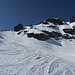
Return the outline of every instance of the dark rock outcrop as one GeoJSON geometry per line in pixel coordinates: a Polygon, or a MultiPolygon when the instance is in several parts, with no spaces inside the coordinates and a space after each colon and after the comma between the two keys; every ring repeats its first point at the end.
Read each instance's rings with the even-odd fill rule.
{"type": "Polygon", "coordinates": [[[63,25],[63,23],[60,19],[50,18],[45,21],[46,23],[49,22],[53,23],[57,25],[57,24],[62,25],[63,25]]]}
{"type": "Polygon", "coordinates": [[[46,27],[52,28],[56,28],[56,26],[53,26],[51,25],[46,27]]]}
{"type": "Polygon", "coordinates": [[[63,29],[64,32],[67,33],[71,34],[75,34],[75,29],[63,29]]]}
{"type": "Polygon", "coordinates": [[[53,38],[57,37],[61,37],[62,36],[61,33],[60,33],[53,31],[52,32],[46,31],[42,31],[47,34],[48,34],[48,36],[53,38]]]}
{"type": "Polygon", "coordinates": [[[14,27],[14,31],[19,31],[23,29],[23,25],[22,24],[18,24],[18,25],[14,27]]]}
{"type": "Polygon", "coordinates": [[[64,34],[63,37],[65,39],[75,39],[75,37],[73,36],[68,35],[70,34],[64,34]]]}
{"type": "Polygon", "coordinates": [[[43,32],[45,33],[36,34],[32,33],[28,33],[27,35],[30,39],[32,37],[37,39],[40,40],[44,41],[49,39],[50,38],[54,38],[54,39],[58,38],[59,40],[59,37],[63,36],[59,33],[57,32],[52,31],[54,32],[42,31],[43,32]]]}
{"type": "Polygon", "coordinates": [[[23,32],[21,31],[17,33],[19,35],[23,32]]]}
{"type": "Polygon", "coordinates": [[[33,27],[33,25],[29,25],[30,29],[34,28],[33,27]]]}
{"type": "Polygon", "coordinates": [[[71,20],[70,18],[70,23],[75,22],[75,16],[72,16],[71,20]]]}
{"type": "Polygon", "coordinates": [[[42,24],[50,24],[47,22],[42,22],[42,24]]]}
{"type": "Polygon", "coordinates": [[[40,40],[44,41],[49,39],[49,36],[45,35],[47,34],[40,33],[40,34],[28,33],[27,35],[30,39],[32,37],[37,39],[40,40]]]}

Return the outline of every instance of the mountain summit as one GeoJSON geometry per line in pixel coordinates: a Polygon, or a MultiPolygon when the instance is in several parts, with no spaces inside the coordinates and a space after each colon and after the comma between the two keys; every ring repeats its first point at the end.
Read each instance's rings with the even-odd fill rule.
{"type": "Polygon", "coordinates": [[[19,25],[15,26],[13,31],[0,31],[0,75],[75,75],[75,22],[66,22],[61,20],[57,18],[50,18],[48,19],[43,21],[39,24],[35,25],[24,26],[20,23],[19,25]]]}
{"type": "Polygon", "coordinates": [[[22,27],[24,26],[21,24],[18,25],[14,27],[14,31],[20,31],[16,33],[19,35],[22,33],[25,35],[27,35],[30,39],[32,37],[37,39],[40,40],[44,41],[50,39],[51,38],[60,40],[60,38],[64,39],[62,38],[67,39],[75,39],[75,35],[74,37],[75,31],[75,22],[69,23],[68,23],[57,18],[49,18],[49,19],[42,21],[40,24],[36,25],[30,25],[26,27],[22,27]]]}

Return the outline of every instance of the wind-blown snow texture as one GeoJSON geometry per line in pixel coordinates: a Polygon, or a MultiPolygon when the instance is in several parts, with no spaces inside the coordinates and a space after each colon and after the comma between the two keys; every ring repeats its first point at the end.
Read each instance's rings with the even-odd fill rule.
{"type": "MultiPolygon", "coordinates": [[[[49,25],[41,24],[35,26],[31,29],[30,27],[25,27],[25,29],[20,31],[21,33],[20,35],[16,34],[19,32],[9,31],[0,31],[0,75],[75,75],[75,39],[65,39],[61,37],[60,38],[59,40],[55,40],[54,38],[51,38],[45,41],[38,40],[32,37],[30,38],[27,37],[27,33],[33,33],[38,34],[43,33],[42,30],[45,30],[51,32],[51,31],[55,31],[59,32],[63,35],[67,33],[63,32],[63,28],[72,28],[71,24],[67,25],[68,24],[64,25],[57,25],[58,29],[57,30],[50,28],[46,27],[52,25],[52,23],[49,23],[49,25]],[[26,33],[22,32],[24,31],[28,31],[26,33]]],[[[74,26],[75,24],[73,23],[72,25],[74,26]]]]}

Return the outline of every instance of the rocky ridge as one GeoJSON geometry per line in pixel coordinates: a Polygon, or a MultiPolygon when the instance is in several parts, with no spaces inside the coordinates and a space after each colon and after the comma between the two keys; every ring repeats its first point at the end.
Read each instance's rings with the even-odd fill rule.
{"type": "Polygon", "coordinates": [[[71,22],[68,23],[57,18],[50,18],[48,19],[43,21],[39,24],[35,25],[30,25],[25,27],[21,24],[18,25],[14,27],[14,31],[16,31],[19,36],[22,32],[25,36],[26,34],[30,39],[32,37],[37,39],[40,40],[44,41],[50,39],[50,38],[54,38],[55,40],[59,40],[60,38],[63,39],[75,39],[75,34],[74,36],[75,32],[75,22],[69,23],[71,22]]]}

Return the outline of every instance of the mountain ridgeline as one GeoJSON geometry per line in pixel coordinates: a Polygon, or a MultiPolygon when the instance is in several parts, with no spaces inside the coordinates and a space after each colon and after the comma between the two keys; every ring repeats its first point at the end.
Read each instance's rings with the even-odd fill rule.
{"type": "Polygon", "coordinates": [[[61,20],[57,18],[50,18],[46,20],[45,20],[40,23],[36,25],[23,26],[21,23],[14,27],[14,31],[18,33],[16,34],[20,35],[22,32],[24,35],[28,35],[26,36],[30,38],[32,37],[36,39],[44,41],[49,39],[52,38],[56,40],[65,39],[75,39],[75,16],[73,16],[72,19],[71,18],[69,22],[65,22],[64,20],[61,20]]]}

